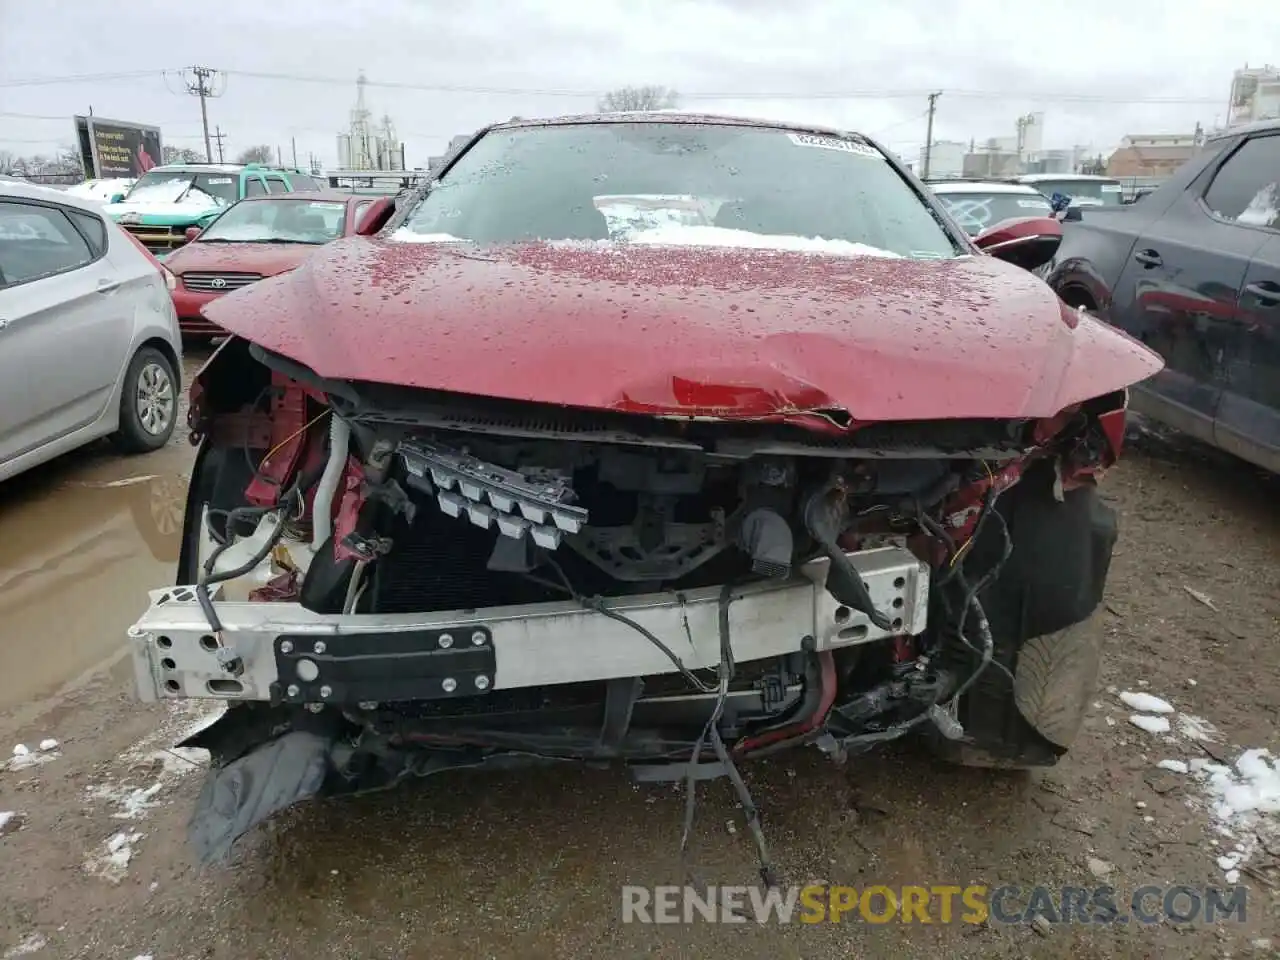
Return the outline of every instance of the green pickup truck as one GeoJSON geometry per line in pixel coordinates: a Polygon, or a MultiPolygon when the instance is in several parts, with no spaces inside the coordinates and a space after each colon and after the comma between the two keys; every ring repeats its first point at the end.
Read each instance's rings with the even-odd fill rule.
{"type": "Polygon", "coordinates": [[[114,196],[104,210],[113,220],[140,240],[154,255],[161,258],[188,242],[187,232],[191,227],[202,229],[232,204],[243,198],[279,192],[318,191],[322,186],[305,173],[293,169],[254,164],[217,164],[190,163],[158,166],[139,177],[127,193],[114,196]]]}

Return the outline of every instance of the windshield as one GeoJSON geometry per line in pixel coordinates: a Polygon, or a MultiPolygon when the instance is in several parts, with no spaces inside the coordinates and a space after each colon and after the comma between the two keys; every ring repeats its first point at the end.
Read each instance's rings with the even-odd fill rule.
{"type": "Polygon", "coordinates": [[[244,201],[230,208],[200,235],[199,241],[280,242],[322,244],[341,236],[345,222],[346,204],[338,201],[316,201],[290,197],[286,198],[244,201]]]}
{"type": "Polygon", "coordinates": [[[951,215],[969,235],[974,236],[986,229],[1004,220],[1023,217],[1046,216],[1051,215],[1051,205],[1045,197],[1033,194],[966,192],[960,193],[938,192],[938,197],[951,215]]]}
{"type": "Polygon", "coordinates": [[[211,173],[187,171],[152,171],[139,178],[126,196],[127,201],[166,202],[188,202],[205,206],[225,206],[235,203],[238,198],[238,175],[230,173],[211,173]]]}
{"type": "Polygon", "coordinates": [[[1073,201],[1080,201],[1088,205],[1097,205],[1118,206],[1122,204],[1123,187],[1118,181],[1100,180],[1066,180],[1040,180],[1030,184],[1043,195],[1051,197],[1055,194],[1061,194],[1071,197],[1073,201]]]}
{"type": "Polygon", "coordinates": [[[962,253],[926,205],[877,150],[857,140],[790,132],[772,128],[686,123],[620,122],[520,128],[490,132],[460,159],[417,205],[393,239],[426,242],[459,239],[483,243],[562,240],[747,247],[926,258],[953,257],[962,253]]]}

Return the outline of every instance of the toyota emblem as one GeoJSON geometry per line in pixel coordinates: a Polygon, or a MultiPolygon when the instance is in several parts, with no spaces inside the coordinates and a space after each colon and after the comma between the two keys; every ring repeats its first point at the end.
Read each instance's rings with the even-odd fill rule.
{"type": "Polygon", "coordinates": [[[210,280],[210,286],[217,289],[226,288],[227,282],[224,278],[216,277],[210,280]]]}

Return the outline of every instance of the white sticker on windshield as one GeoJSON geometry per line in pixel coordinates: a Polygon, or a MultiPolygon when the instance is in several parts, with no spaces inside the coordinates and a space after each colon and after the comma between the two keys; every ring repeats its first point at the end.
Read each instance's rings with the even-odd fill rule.
{"type": "Polygon", "coordinates": [[[228,177],[224,178],[219,177],[215,178],[211,177],[206,180],[210,184],[229,184],[233,183],[233,178],[228,177]]]}
{"type": "Polygon", "coordinates": [[[849,153],[854,155],[879,159],[884,159],[881,153],[866,145],[858,142],[837,137],[806,134],[788,133],[787,136],[795,145],[834,150],[849,153]]]}
{"type": "Polygon", "coordinates": [[[1018,199],[1017,204],[1020,208],[1029,209],[1050,209],[1051,205],[1043,200],[1035,199],[1018,199]]]}
{"type": "Polygon", "coordinates": [[[1122,191],[1122,185],[1118,184],[1107,184],[1105,183],[1100,185],[1101,192],[1108,193],[1118,193],[1122,191]]]}

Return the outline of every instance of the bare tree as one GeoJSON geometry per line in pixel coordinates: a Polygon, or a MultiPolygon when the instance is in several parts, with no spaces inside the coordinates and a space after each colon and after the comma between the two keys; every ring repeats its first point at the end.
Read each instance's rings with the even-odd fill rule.
{"type": "Polygon", "coordinates": [[[673,108],[677,106],[680,98],[676,90],[662,86],[646,85],[637,87],[629,86],[610,91],[603,96],[597,105],[600,112],[617,112],[646,111],[673,108]]]}
{"type": "Polygon", "coordinates": [[[203,153],[191,148],[166,145],[162,147],[163,164],[196,163],[203,162],[205,157],[203,153]]]}
{"type": "Polygon", "coordinates": [[[275,162],[275,151],[268,145],[258,145],[242,150],[236,161],[243,164],[252,163],[262,163],[266,164],[275,162]]]}

